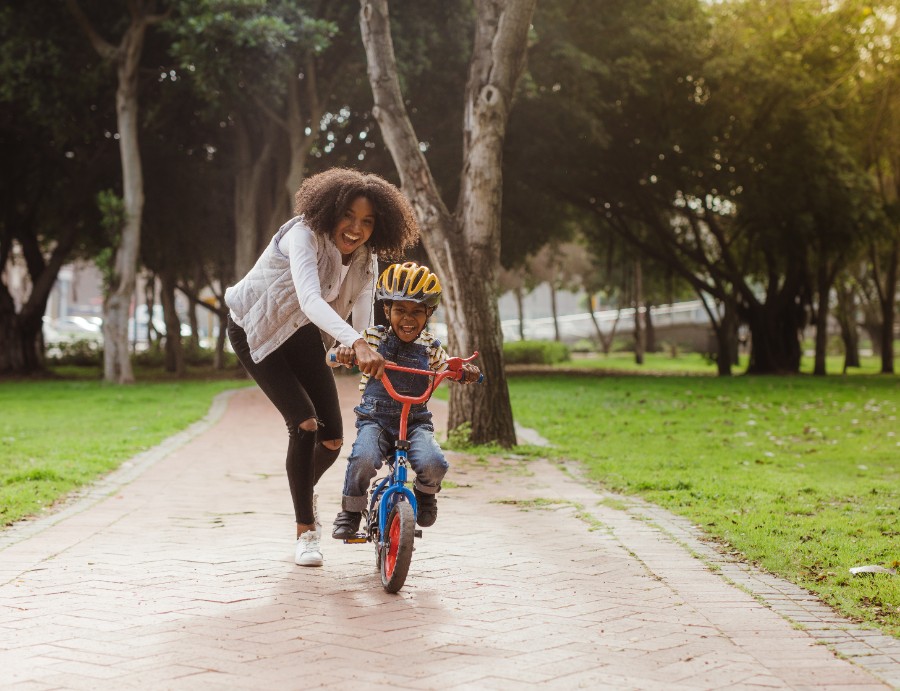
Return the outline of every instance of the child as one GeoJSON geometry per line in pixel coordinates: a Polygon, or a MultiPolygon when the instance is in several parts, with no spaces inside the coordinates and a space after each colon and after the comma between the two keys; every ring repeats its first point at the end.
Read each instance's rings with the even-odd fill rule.
{"type": "MultiPolygon", "coordinates": [[[[389,266],[379,277],[376,287],[376,299],[382,301],[391,327],[377,326],[368,328],[362,335],[387,361],[407,367],[438,372],[445,370],[448,355],[437,339],[425,329],[427,321],[438,305],[441,295],[440,279],[426,267],[409,262],[389,266]]],[[[341,511],[334,521],[333,538],[349,539],[359,530],[362,514],[367,508],[367,491],[385,456],[389,454],[399,433],[399,421],[402,404],[390,397],[380,380],[363,375],[360,385],[363,400],[355,409],[357,416],[357,438],[352,448],[345,476],[341,511]]],[[[409,463],[416,474],[414,493],[418,504],[417,523],[424,528],[433,525],[437,516],[436,494],[449,467],[435,438],[431,414],[424,403],[412,406],[408,418],[409,463]]],[[[429,377],[392,370],[387,376],[398,394],[420,397],[430,384],[429,377]]],[[[327,359],[331,366],[353,365],[353,351],[344,346],[331,349],[337,362],[331,362],[330,353],[327,359]]],[[[463,383],[477,382],[481,371],[476,366],[465,363],[463,383]]]]}

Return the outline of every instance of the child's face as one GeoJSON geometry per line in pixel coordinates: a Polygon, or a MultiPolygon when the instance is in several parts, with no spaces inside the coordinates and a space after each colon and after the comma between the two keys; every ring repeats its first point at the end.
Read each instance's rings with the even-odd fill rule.
{"type": "Polygon", "coordinates": [[[393,331],[401,341],[408,343],[414,342],[424,328],[431,311],[423,304],[410,301],[394,301],[390,306],[385,305],[384,309],[393,331]]]}

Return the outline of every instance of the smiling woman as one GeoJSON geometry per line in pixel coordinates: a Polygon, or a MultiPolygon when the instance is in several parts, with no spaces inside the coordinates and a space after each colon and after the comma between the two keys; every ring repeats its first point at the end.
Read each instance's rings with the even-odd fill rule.
{"type": "Polygon", "coordinates": [[[338,456],[344,437],[334,377],[325,363],[323,335],[353,350],[360,370],[379,379],[384,370],[384,358],[367,344],[361,333],[371,324],[377,256],[385,258],[397,256],[417,242],[419,231],[412,208],[397,188],[378,176],[337,167],[306,179],[295,196],[295,216],[279,229],[246,277],[225,291],[229,314],[228,334],[237,357],[285,419],[289,437],[286,466],[296,519],[295,563],[306,566],[321,566],[322,559],[313,490],[316,483],[338,456]]]}
{"type": "Polygon", "coordinates": [[[354,200],[342,219],[338,223],[334,230],[333,237],[336,246],[343,256],[343,264],[347,265],[354,251],[368,240],[373,232],[375,220],[374,209],[371,203],[367,198],[360,196],[354,200]]]}

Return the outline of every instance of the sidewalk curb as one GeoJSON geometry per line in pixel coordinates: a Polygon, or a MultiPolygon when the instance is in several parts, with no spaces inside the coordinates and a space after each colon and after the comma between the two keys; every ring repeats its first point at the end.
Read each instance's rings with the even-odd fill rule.
{"type": "MultiPolygon", "coordinates": [[[[707,534],[687,519],[676,515],[663,508],[633,496],[616,494],[605,490],[584,475],[584,468],[576,462],[558,464],[559,470],[581,483],[599,496],[612,498],[625,505],[621,512],[630,518],[642,521],[684,549],[722,579],[745,592],[826,647],[894,687],[900,690],[900,641],[874,628],[865,628],[842,615],[821,600],[818,595],[742,560],[729,556],[716,548],[707,534]]],[[[584,509],[593,515],[590,506],[584,509]]]]}
{"type": "Polygon", "coordinates": [[[108,474],[71,493],[56,507],[49,508],[49,515],[23,519],[0,531],[0,551],[40,533],[72,516],[83,512],[135,480],[155,464],[217,423],[224,413],[231,396],[245,389],[237,388],[221,392],[215,396],[206,415],[181,431],[165,439],[158,444],[122,462],[119,467],[108,474]]]}

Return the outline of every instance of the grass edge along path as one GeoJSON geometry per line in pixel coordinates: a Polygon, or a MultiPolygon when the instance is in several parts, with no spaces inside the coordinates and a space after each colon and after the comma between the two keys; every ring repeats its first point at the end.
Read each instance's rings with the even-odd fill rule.
{"type": "Polygon", "coordinates": [[[208,412],[215,396],[222,392],[250,385],[249,380],[225,380],[170,382],[141,382],[125,386],[111,385],[98,381],[75,380],[3,381],[0,387],[0,496],[0,529],[23,519],[47,513],[77,490],[118,468],[125,461],[155,446],[204,417],[208,412]]]}
{"type": "Polygon", "coordinates": [[[581,461],[588,477],[612,491],[637,495],[686,518],[757,565],[811,591],[850,618],[876,625],[889,634],[900,638],[900,575],[851,576],[849,568],[865,564],[900,566],[900,427],[897,423],[900,387],[894,377],[739,377],[730,379],[698,377],[626,377],[586,378],[548,375],[539,377],[518,376],[508,380],[516,421],[547,438],[553,446],[531,451],[544,457],[581,461]]]}

